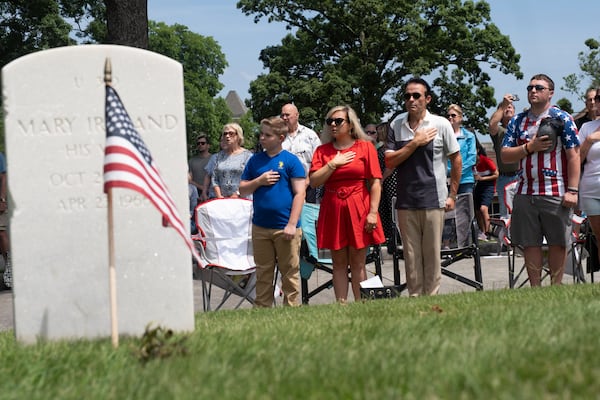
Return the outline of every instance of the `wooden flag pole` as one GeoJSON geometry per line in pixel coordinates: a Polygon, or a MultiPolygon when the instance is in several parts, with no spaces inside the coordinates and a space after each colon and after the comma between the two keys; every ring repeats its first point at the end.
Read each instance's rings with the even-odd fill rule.
{"type": "MultiPolygon", "coordinates": [[[[111,332],[112,344],[115,349],[119,346],[118,324],[117,303],[116,276],[114,243],[113,212],[112,188],[107,188],[107,194],[108,224],[108,239],[109,261],[109,278],[110,300],[110,308],[111,332]]],[[[105,85],[111,85],[112,79],[112,68],[110,58],[107,57],[105,61],[104,74],[104,79],[105,85]]]]}

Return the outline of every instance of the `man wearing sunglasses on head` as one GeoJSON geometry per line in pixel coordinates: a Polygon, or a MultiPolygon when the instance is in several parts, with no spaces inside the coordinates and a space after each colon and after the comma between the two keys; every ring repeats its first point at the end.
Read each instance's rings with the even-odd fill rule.
{"type": "Polygon", "coordinates": [[[392,122],[386,144],[385,160],[387,168],[396,168],[398,182],[396,207],[403,246],[407,278],[407,286],[410,296],[433,295],[438,293],[441,282],[441,245],[445,211],[454,209],[462,168],[460,149],[451,124],[446,118],[430,114],[427,107],[431,100],[431,90],[429,84],[421,78],[410,78],[404,88],[404,97],[407,113],[392,122]],[[451,166],[449,192],[447,185],[446,171],[448,158],[451,166]]]}
{"type": "Polygon", "coordinates": [[[554,83],[550,77],[544,74],[537,74],[532,77],[527,88],[530,109],[518,114],[510,120],[504,140],[501,154],[503,162],[520,162],[519,184],[513,202],[513,209],[511,221],[511,239],[513,243],[524,247],[525,264],[531,286],[540,286],[543,263],[542,244],[548,245],[548,266],[550,270],[552,284],[561,284],[563,276],[567,245],[571,243],[571,222],[572,208],[577,205],[580,174],[579,142],[577,129],[571,115],[551,105],[551,101],[554,91],[554,83]]]}

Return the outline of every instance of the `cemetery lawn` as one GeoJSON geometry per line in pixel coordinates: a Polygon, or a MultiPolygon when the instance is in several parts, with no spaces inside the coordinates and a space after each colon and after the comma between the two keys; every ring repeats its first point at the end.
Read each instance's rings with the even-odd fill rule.
{"type": "Polygon", "coordinates": [[[164,356],[141,360],[141,348],[149,349],[149,338],[122,338],[118,350],[113,349],[110,340],[40,343],[30,346],[16,344],[12,332],[0,333],[0,398],[5,399],[486,399],[597,399],[600,392],[600,285],[585,284],[535,289],[503,290],[455,294],[424,298],[369,301],[342,306],[335,304],[290,309],[223,311],[197,314],[195,333],[161,339],[162,329],[148,330],[157,336],[155,350],[164,356]]]}

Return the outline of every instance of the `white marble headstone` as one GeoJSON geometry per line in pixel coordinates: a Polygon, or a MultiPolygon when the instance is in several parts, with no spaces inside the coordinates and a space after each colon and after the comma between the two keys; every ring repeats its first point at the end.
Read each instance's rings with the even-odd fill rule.
{"type": "MultiPolygon", "coordinates": [[[[157,164],[183,219],[188,218],[187,160],[182,66],[176,61],[152,52],[123,46],[103,45],[87,45],[60,48],[34,53],[15,60],[2,69],[2,91],[4,98],[8,181],[11,207],[10,232],[14,280],[13,287],[16,337],[20,342],[31,343],[39,339],[90,338],[111,336],[109,296],[107,198],[103,191],[103,164],[105,136],[104,115],[105,87],[103,77],[105,59],[109,57],[112,64],[112,82],[157,164]]],[[[193,288],[190,252],[173,227],[163,227],[160,213],[141,195],[127,189],[113,189],[118,317],[119,334],[140,335],[149,323],[180,331],[194,330],[193,288]]]]}

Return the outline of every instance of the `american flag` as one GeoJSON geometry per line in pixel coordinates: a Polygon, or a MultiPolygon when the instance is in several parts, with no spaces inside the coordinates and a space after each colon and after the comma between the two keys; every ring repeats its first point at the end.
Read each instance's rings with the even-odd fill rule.
{"type": "Polygon", "coordinates": [[[198,262],[200,262],[200,258],[183,222],[178,213],[172,198],[158,171],[149,150],[135,128],[115,89],[107,84],[105,102],[106,140],[104,164],[104,192],[111,188],[118,187],[134,190],[148,198],[161,213],[164,226],[171,225],[184,240],[198,262]]]}

